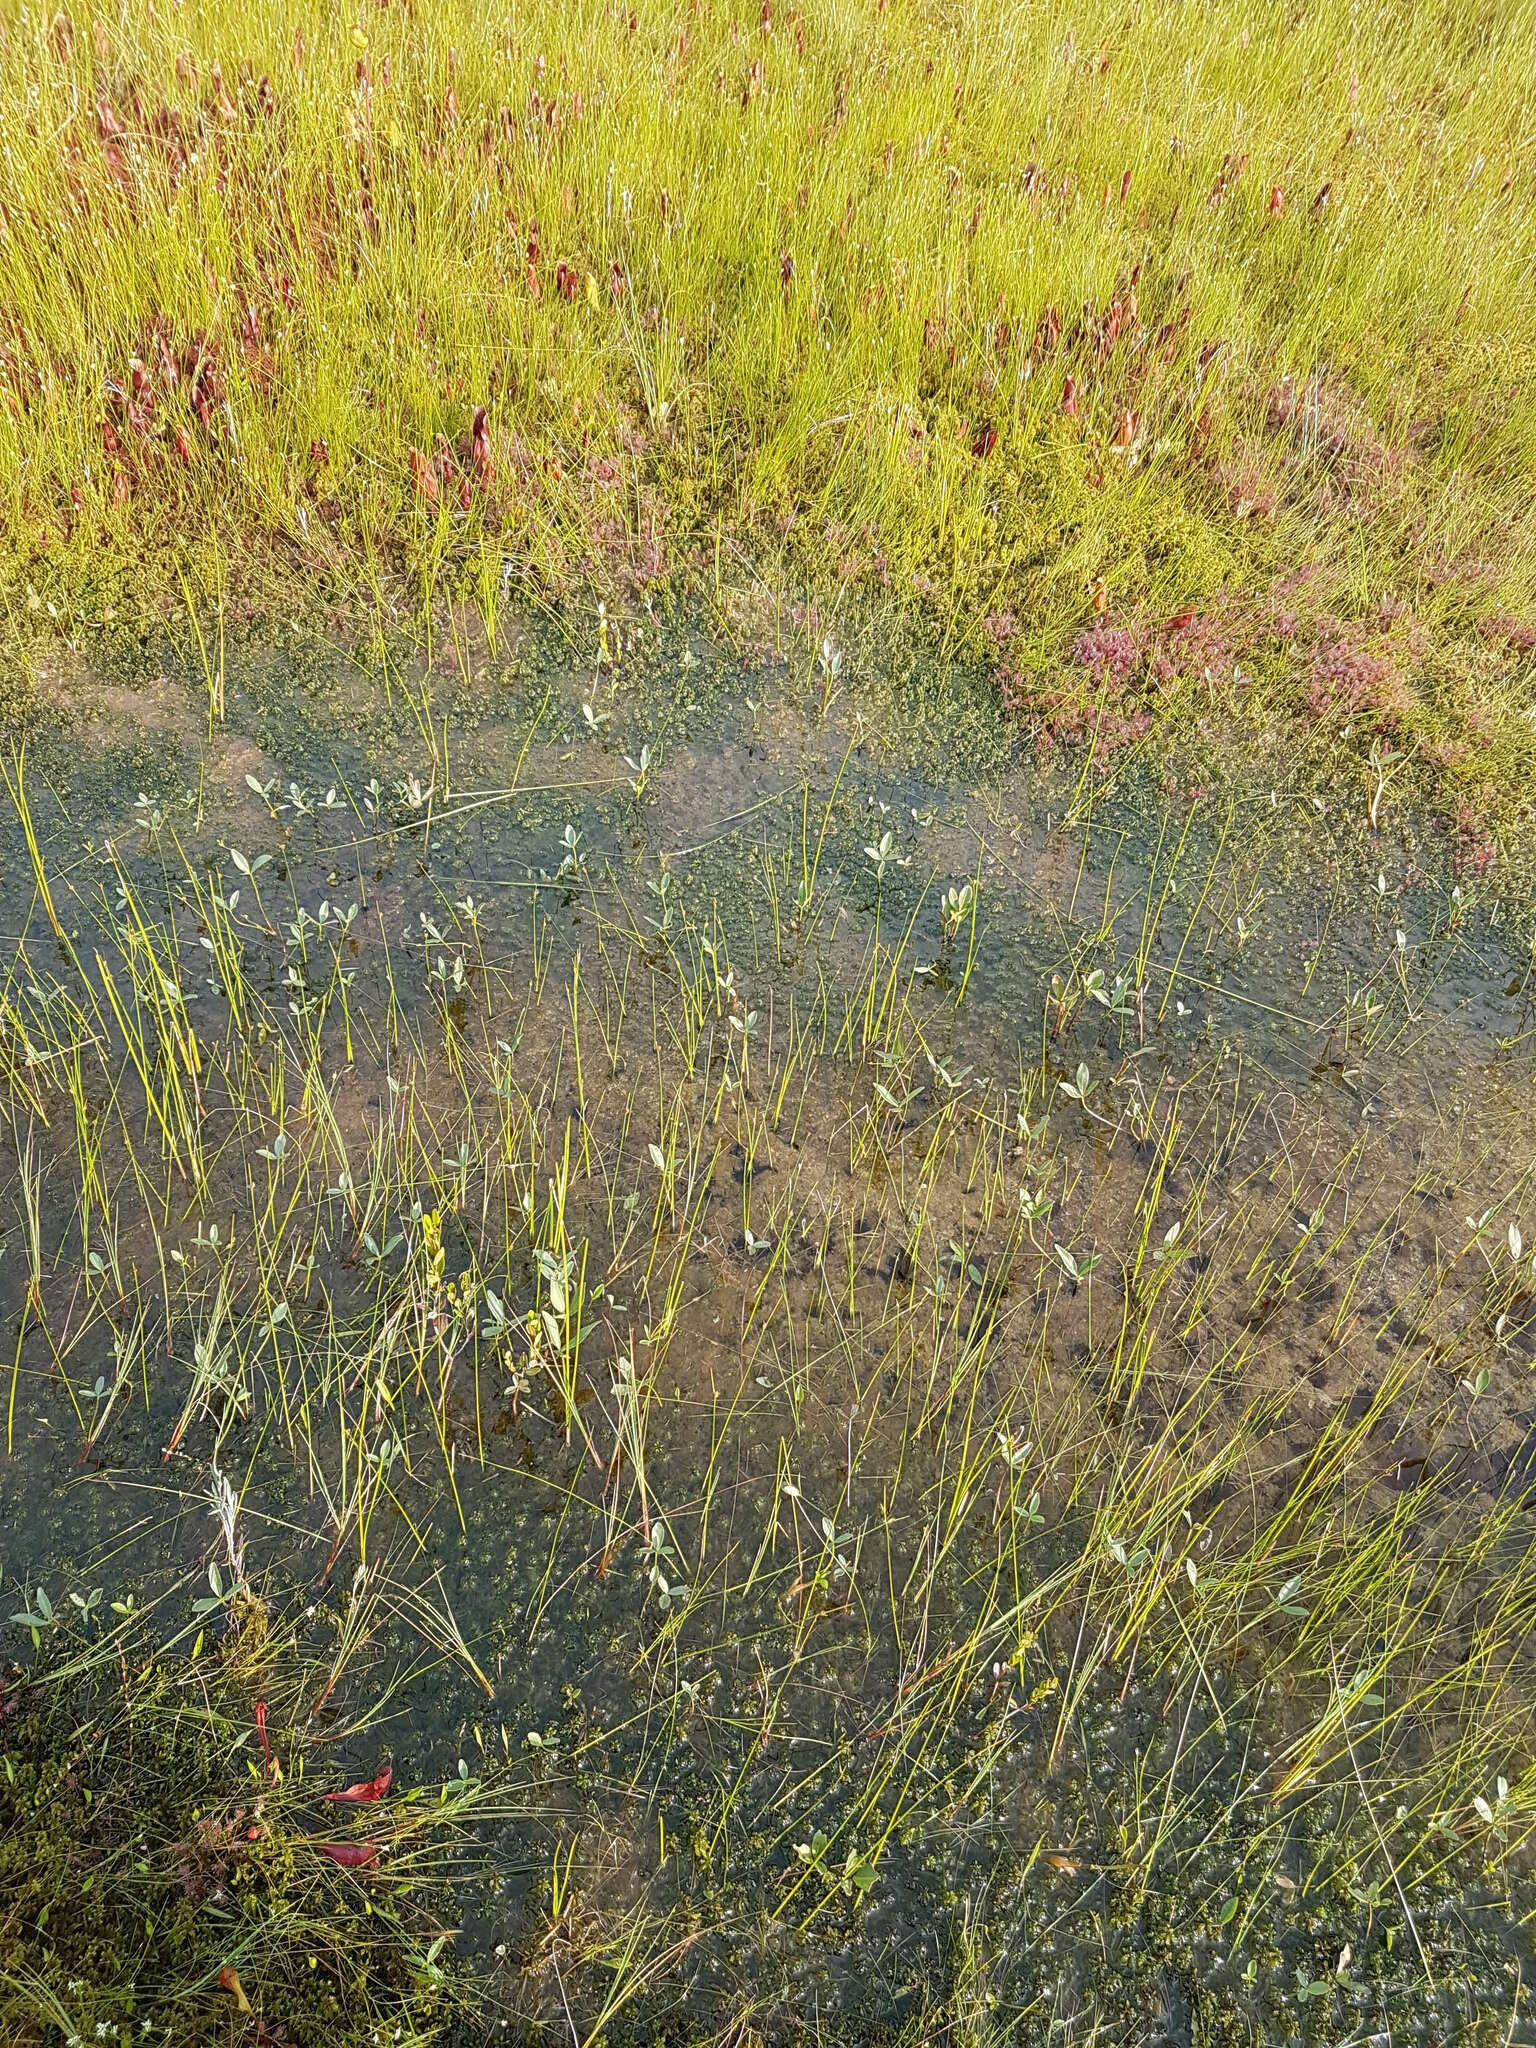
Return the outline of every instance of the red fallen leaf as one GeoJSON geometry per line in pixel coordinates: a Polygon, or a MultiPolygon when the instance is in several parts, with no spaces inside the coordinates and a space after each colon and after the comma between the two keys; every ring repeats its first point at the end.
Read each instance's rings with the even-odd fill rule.
{"type": "Polygon", "coordinates": [[[1183,610],[1168,621],[1165,630],[1171,634],[1176,634],[1185,630],[1193,621],[1195,617],[1194,608],[1183,610]]]}
{"type": "Polygon", "coordinates": [[[995,428],[988,426],[983,428],[972,445],[972,455],[978,459],[983,459],[991,453],[997,443],[997,432],[995,428]]]}
{"type": "Polygon", "coordinates": [[[1075,417],[1079,411],[1079,395],[1077,381],[1073,376],[1068,375],[1064,381],[1061,408],[1064,414],[1075,417]]]}
{"type": "Polygon", "coordinates": [[[1126,408],[1122,414],[1115,442],[1116,447],[1127,449],[1134,445],[1140,425],[1140,413],[1126,408]]]}
{"type": "Polygon", "coordinates": [[[372,1843],[314,1843],[315,1851],[341,1867],[350,1869],[367,1867],[377,1859],[377,1845],[372,1843]]]}
{"type": "Polygon", "coordinates": [[[1280,217],[1284,212],[1286,203],[1284,191],[1277,183],[1271,187],[1268,200],[1268,212],[1271,217],[1280,217]]]}
{"type": "Polygon", "coordinates": [[[388,1791],[392,1781],[392,1765],[386,1764],[376,1776],[370,1780],[357,1782],[342,1790],[331,1791],[322,1796],[326,1801],[336,1803],[371,1804],[381,1800],[388,1791]]]}
{"type": "Polygon", "coordinates": [[[439,496],[438,480],[429,462],[420,450],[413,447],[409,452],[409,463],[417,495],[429,504],[437,504],[439,496]]]}

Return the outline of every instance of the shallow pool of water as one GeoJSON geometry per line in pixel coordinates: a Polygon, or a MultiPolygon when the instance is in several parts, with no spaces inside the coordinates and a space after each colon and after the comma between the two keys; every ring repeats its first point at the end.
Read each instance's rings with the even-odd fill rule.
{"type": "Polygon", "coordinates": [[[865,2037],[925,2014],[1033,2039],[1360,2038],[1432,2039],[1516,2004],[1524,1937],[1533,1547],[1532,980],[1502,913],[1311,790],[1236,787],[1212,799],[1125,776],[1107,795],[1027,758],[936,751],[785,663],[656,627],[598,667],[531,623],[498,650],[385,660],[267,642],[247,650],[213,727],[189,682],[71,677],[27,755],[25,790],[42,878],[16,813],[4,833],[4,1305],[13,1348],[1,1493],[7,1577],[47,1589],[59,1629],[147,1628],[196,1674],[241,1583],[264,1602],[311,1679],[280,1739],[315,1770],[495,1782],[460,1887],[466,1941],[492,2014],[592,2031],[621,1983],[624,2009],[789,2037],[811,2009],[865,2037]],[[233,1535],[209,1509],[218,1473],[239,1492],[233,1535]]]}

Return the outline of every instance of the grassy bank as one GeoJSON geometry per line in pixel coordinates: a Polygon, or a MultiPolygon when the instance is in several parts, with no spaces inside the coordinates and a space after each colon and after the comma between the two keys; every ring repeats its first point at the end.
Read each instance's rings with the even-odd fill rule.
{"type": "Polygon", "coordinates": [[[1296,715],[1423,784],[1486,864],[1526,819],[1536,736],[1532,690],[1536,303],[1531,287],[1533,18],[1529,7],[1251,7],[777,8],[324,9],[307,0],[212,5],[11,16],[0,74],[0,510],[13,634],[106,621],[154,599],[279,596],[297,569],[351,594],[406,568],[428,593],[452,580],[494,611],[512,580],[544,590],[745,578],[919,609],[947,654],[985,660],[1033,735],[1113,746],[1241,701],[1255,679],[1296,715]]]}

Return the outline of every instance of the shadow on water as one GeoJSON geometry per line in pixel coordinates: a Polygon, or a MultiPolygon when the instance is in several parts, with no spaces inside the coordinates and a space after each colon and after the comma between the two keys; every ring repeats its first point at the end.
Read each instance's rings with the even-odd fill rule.
{"type": "Polygon", "coordinates": [[[2,1501],[11,1576],[49,1590],[53,1627],[110,1632],[93,1588],[133,1600],[192,1675],[244,1585],[291,1634],[310,1675],[277,1739],[314,1770],[483,1788],[458,1905],[488,2012],[593,2037],[671,2009],[696,2027],[791,2037],[811,2011],[861,2038],[928,2014],[968,2038],[1249,2039],[1443,2038],[1489,2015],[1516,2026],[1533,1798],[1527,1622],[1536,1593],[1531,1210],[1533,984],[1496,911],[1292,791],[1092,791],[1001,755],[908,745],[898,693],[868,716],[694,635],[582,668],[532,628],[499,656],[371,664],[255,646],[211,736],[189,689],[62,682],[25,774],[42,881],[14,812],[4,847],[5,1327],[14,1334],[2,1501]],[[208,1509],[219,1472],[239,1489],[238,1539],[208,1509]]]}

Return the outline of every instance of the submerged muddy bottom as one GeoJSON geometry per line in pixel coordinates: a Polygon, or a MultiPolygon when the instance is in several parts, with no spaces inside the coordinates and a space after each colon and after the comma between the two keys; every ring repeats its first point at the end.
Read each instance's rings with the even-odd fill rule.
{"type": "MultiPolygon", "coordinates": [[[[423,1787],[462,1814],[448,1866],[476,2024],[611,2039],[893,2038],[1191,2040],[1524,2037],[1531,1672],[1524,1636],[1536,1589],[1531,977],[1496,902],[1436,884],[1415,856],[1287,788],[1205,800],[1123,781],[1107,792],[991,758],[980,787],[941,772],[943,750],[785,670],[678,634],[585,667],[530,632],[510,652],[360,667],[257,649],[210,731],[183,685],[105,700],[87,679],[33,749],[5,841],[5,1316],[13,1347],[1,1492],[21,1656],[151,1654],[193,1689],[259,1610],[285,1678],[264,1726],[286,1770],[334,1787],[392,1765],[390,1796],[344,1806],[360,1908],[423,1787]]],[[[256,1756],[255,1701],[280,1689],[253,1657],[237,1769],[256,1756]]]]}

